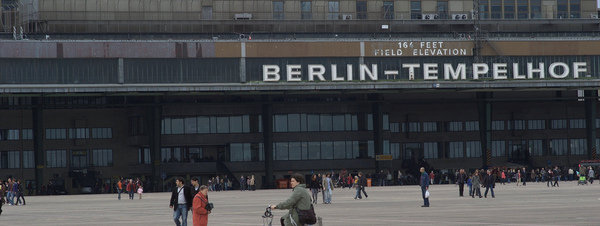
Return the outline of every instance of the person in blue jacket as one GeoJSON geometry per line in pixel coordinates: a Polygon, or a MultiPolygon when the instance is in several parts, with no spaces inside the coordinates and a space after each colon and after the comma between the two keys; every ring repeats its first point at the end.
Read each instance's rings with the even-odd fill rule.
{"type": "Polygon", "coordinates": [[[427,197],[426,199],[425,194],[428,189],[429,185],[429,177],[427,173],[425,172],[425,168],[423,167],[420,168],[421,175],[420,180],[420,184],[422,192],[422,197],[424,201],[424,205],[420,206],[423,207],[429,207],[430,203],[429,202],[429,198],[427,197]]]}

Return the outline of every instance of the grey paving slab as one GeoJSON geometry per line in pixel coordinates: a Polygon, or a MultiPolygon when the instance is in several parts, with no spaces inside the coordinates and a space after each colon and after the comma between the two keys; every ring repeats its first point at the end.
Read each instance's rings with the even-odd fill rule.
{"type": "MultiPolygon", "coordinates": [[[[559,188],[549,188],[544,184],[529,183],[526,187],[511,185],[498,185],[496,189],[496,198],[483,199],[467,197],[458,197],[458,188],[454,185],[435,185],[431,187],[431,208],[421,208],[420,189],[416,186],[396,186],[367,188],[369,199],[353,200],[354,190],[336,189],[333,195],[333,203],[328,205],[320,204],[322,196],[319,196],[319,204],[315,207],[317,214],[322,217],[325,225],[520,225],[600,225],[600,185],[577,186],[574,182],[562,182],[559,188]]],[[[49,196],[27,197],[27,206],[3,206],[4,212],[0,217],[0,225],[66,225],[173,225],[172,212],[168,206],[170,193],[148,193],[140,200],[116,199],[116,195],[109,194],[93,195],[49,196]]],[[[209,218],[209,225],[263,225],[260,217],[268,203],[275,204],[285,199],[291,194],[290,190],[258,190],[253,192],[230,191],[209,193],[209,198],[215,205],[215,209],[209,218]]],[[[276,219],[283,215],[285,211],[274,211],[276,219]]],[[[191,226],[192,220],[190,215],[188,222],[191,226]]]]}

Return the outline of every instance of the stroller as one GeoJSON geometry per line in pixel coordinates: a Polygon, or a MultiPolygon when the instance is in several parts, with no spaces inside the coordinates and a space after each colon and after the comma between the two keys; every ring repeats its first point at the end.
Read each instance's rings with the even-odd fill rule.
{"type": "Polygon", "coordinates": [[[578,182],[578,185],[586,185],[587,183],[586,177],[584,175],[580,175],[578,182]]]}

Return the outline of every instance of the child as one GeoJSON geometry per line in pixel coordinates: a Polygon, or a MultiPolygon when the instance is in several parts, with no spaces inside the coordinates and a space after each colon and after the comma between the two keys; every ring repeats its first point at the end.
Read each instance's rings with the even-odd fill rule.
{"type": "Polygon", "coordinates": [[[472,192],[473,194],[472,186],[471,177],[469,177],[467,181],[467,184],[469,188],[469,196],[473,196],[472,192]]]}
{"type": "Polygon", "coordinates": [[[142,199],[143,187],[141,186],[140,185],[138,189],[137,190],[138,195],[139,193],[139,199],[142,199]]]}

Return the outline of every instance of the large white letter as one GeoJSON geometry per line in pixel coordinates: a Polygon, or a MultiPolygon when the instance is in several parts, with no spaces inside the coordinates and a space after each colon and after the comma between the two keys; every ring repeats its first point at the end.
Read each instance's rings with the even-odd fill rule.
{"type": "Polygon", "coordinates": [[[353,68],[352,64],[347,64],[347,81],[352,81],[353,79],[353,68]]]}
{"type": "Polygon", "coordinates": [[[437,70],[438,64],[434,63],[425,63],[424,62],[423,67],[424,80],[437,80],[438,78],[437,73],[438,75],[438,68],[437,70]],[[431,75],[432,74],[434,75],[431,75]]]}
{"type": "MultiPolygon", "coordinates": [[[[587,72],[587,63],[585,62],[573,62],[574,79],[575,78],[579,78],[579,73],[582,72],[587,72]]],[[[585,74],[584,75],[585,77],[585,74]]]]}
{"type": "Polygon", "coordinates": [[[402,64],[402,68],[408,68],[409,74],[409,78],[414,78],[415,73],[414,69],[417,68],[421,67],[420,66],[419,64],[402,64]]]}
{"type": "Polygon", "coordinates": [[[452,64],[448,63],[444,64],[444,78],[445,80],[449,80],[451,78],[455,80],[461,79],[464,80],[466,79],[466,64],[462,63],[459,63],[457,66],[456,70],[453,69],[452,64]]]}
{"type": "Polygon", "coordinates": [[[513,78],[516,79],[525,79],[527,78],[526,75],[523,75],[519,74],[519,64],[517,63],[513,63],[513,78]]]}
{"type": "Polygon", "coordinates": [[[280,73],[280,67],[277,65],[263,65],[263,81],[266,82],[278,82],[280,79],[279,71],[280,73]]]}
{"type": "Polygon", "coordinates": [[[360,80],[363,81],[365,80],[365,74],[368,75],[371,80],[376,81],[378,80],[378,75],[377,64],[373,64],[371,65],[372,69],[370,71],[367,66],[363,64],[360,64],[360,80]]]}
{"type": "Polygon", "coordinates": [[[506,76],[507,71],[506,66],[507,68],[507,64],[505,63],[494,63],[493,66],[493,78],[494,80],[507,79],[507,74],[506,76]]]}
{"type": "Polygon", "coordinates": [[[287,81],[290,82],[294,82],[301,81],[301,65],[286,65],[286,69],[287,75],[286,73],[287,81]]]}
{"type": "Polygon", "coordinates": [[[344,81],[344,77],[342,76],[343,77],[338,77],[337,74],[337,66],[336,64],[332,64],[331,67],[331,73],[332,81],[344,81]]]}
{"type": "Polygon", "coordinates": [[[559,79],[567,77],[570,71],[570,70],[567,64],[562,62],[554,62],[556,63],[552,63],[549,67],[549,73],[551,77],[559,79]],[[556,67],[562,67],[563,69],[563,73],[561,74],[560,75],[555,72],[556,67]]]}
{"type": "Polygon", "coordinates": [[[325,81],[323,75],[325,72],[325,67],[322,65],[317,65],[309,64],[308,67],[308,77],[309,81],[314,81],[314,76],[318,77],[319,80],[324,81],[325,81]]]}
{"type": "Polygon", "coordinates": [[[485,63],[473,63],[473,79],[477,80],[478,78],[479,80],[479,75],[483,75],[487,74],[489,70],[489,66],[485,63]]]}
{"type": "Polygon", "coordinates": [[[527,77],[530,79],[534,78],[533,77],[533,73],[539,73],[539,78],[541,79],[545,78],[545,65],[543,62],[539,62],[538,64],[538,68],[537,69],[533,69],[533,63],[527,63],[527,77]]]}

